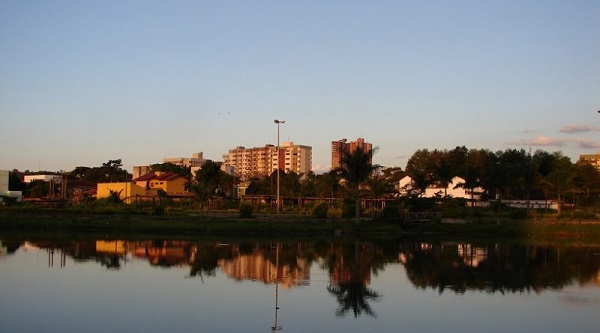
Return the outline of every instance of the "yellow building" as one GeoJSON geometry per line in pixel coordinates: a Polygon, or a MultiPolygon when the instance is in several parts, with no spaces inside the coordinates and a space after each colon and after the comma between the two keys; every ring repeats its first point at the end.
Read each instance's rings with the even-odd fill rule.
{"type": "Polygon", "coordinates": [[[185,192],[185,187],[187,180],[178,174],[170,172],[153,172],[134,179],[135,184],[145,190],[156,190],[161,189],[169,194],[181,194],[185,192]]]}
{"type": "Polygon", "coordinates": [[[122,182],[118,183],[97,183],[97,192],[96,197],[99,199],[110,197],[111,192],[119,193],[119,198],[126,203],[130,204],[134,202],[136,196],[144,196],[146,192],[145,188],[139,186],[133,183],[129,182],[122,182]]]}

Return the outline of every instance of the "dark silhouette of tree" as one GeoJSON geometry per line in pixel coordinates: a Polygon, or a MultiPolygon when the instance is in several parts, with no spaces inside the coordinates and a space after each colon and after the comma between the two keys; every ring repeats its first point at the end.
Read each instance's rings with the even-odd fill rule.
{"type": "Polygon", "coordinates": [[[362,281],[350,280],[352,281],[345,282],[335,285],[329,285],[327,288],[328,292],[336,297],[339,307],[336,311],[336,316],[344,317],[351,309],[355,318],[356,318],[364,313],[370,316],[376,317],[376,315],[373,311],[369,303],[372,301],[377,301],[382,297],[378,293],[369,289],[362,281]]]}
{"type": "Polygon", "coordinates": [[[344,179],[355,201],[355,223],[359,225],[360,219],[360,186],[372,175],[375,170],[379,169],[379,166],[371,163],[373,153],[377,150],[374,149],[369,152],[366,152],[360,148],[358,148],[351,152],[343,152],[341,160],[341,167],[335,171],[344,179]]]}

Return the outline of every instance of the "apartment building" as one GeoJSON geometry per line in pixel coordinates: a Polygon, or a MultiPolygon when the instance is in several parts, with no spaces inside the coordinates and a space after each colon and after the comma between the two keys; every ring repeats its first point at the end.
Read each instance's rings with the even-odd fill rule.
{"type": "Polygon", "coordinates": [[[193,167],[200,167],[204,164],[206,160],[203,158],[203,154],[204,153],[200,152],[198,153],[194,153],[191,158],[181,157],[175,157],[165,158],[163,159],[163,163],[171,163],[180,166],[192,168],[193,167]]]}
{"type": "Polygon", "coordinates": [[[592,165],[597,169],[600,170],[600,154],[582,154],[584,155],[580,155],[579,159],[582,161],[584,161],[588,162],[592,165]]]}
{"type": "Polygon", "coordinates": [[[287,172],[294,172],[300,174],[307,174],[312,168],[312,148],[308,146],[296,145],[292,142],[284,142],[278,152],[276,146],[269,144],[262,147],[247,148],[240,146],[230,150],[228,153],[223,155],[224,163],[225,167],[233,168],[234,175],[244,181],[248,180],[254,177],[262,177],[270,174],[278,168],[287,172]]]}
{"type": "MultiPolygon", "coordinates": [[[[341,167],[341,159],[345,153],[350,153],[354,152],[358,148],[362,149],[364,152],[369,153],[372,151],[373,147],[371,143],[365,142],[364,138],[357,138],[357,140],[349,142],[345,138],[337,141],[332,141],[331,146],[331,169],[333,170],[341,167]]],[[[368,162],[372,163],[372,159],[368,162]]]]}

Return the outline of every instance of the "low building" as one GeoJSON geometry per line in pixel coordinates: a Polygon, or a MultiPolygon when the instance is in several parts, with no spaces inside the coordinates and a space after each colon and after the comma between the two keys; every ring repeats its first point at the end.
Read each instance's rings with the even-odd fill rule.
{"type": "MultiPolygon", "coordinates": [[[[422,196],[427,198],[442,197],[447,194],[449,197],[458,198],[480,200],[483,189],[479,187],[472,190],[458,185],[466,183],[463,178],[456,176],[451,180],[446,188],[445,188],[439,184],[433,184],[428,187],[422,195],[422,196]]],[[[415,187],[415,184],[410,176],[406,176],[399,181],[399,189],[401,194],[415,187]]]]}
{"type": "Polygon", "coordinates": [[[24,182],[26,183],[30,183],[34,181],[39,180],[46,182],[48,182],[61,183],[62,179],[62,175],[50,174],[41,174],[37,175],[25,175],[24,178],[24,182]]]}
{"type": "Polygon", "coordinates": [[[117,183],[98,183],[97,188],[96,195],[97,199],[101,199],[110,197],[111,193],[117,193],[120,200],[124,202],[129,204],[134,203],[136,197],[149,195],[145,188],[139,186],[134,183],[130,182],[119,182],[117,183]]]}
{"type": "Polygon", "coordinates": [[[22,200],[22,192],[20,191],[10,191],[9,188],[9,176],[10,172],[6,170],[0,170],[0,202],[2,202],[2,196],[9,197],[17,198],[17,202],[22,200]]]}
{"type": "Polygon", "coordinates": [[[161,189],[168,193],[181,193],[185,192],[188,181],[177,173],[169,172],[152,172],[137,178],[133,180],[134,183],[145,190],[156,190],[161,189]]]}

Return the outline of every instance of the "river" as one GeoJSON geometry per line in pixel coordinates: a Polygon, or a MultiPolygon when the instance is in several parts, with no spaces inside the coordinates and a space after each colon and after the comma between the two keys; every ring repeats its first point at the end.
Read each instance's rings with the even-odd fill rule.
{"type": "Polygon", "coordinates": [[[343,239],[298,242],[258,241],[234,242],[195,240],[152,240],[0,238],[0,332],[274,332],[600,332],[600,246],[576,244],[530,244],[499,242],[469,243],[454,241],[435,242],[403,240],[380,243],[343,239]]]}

